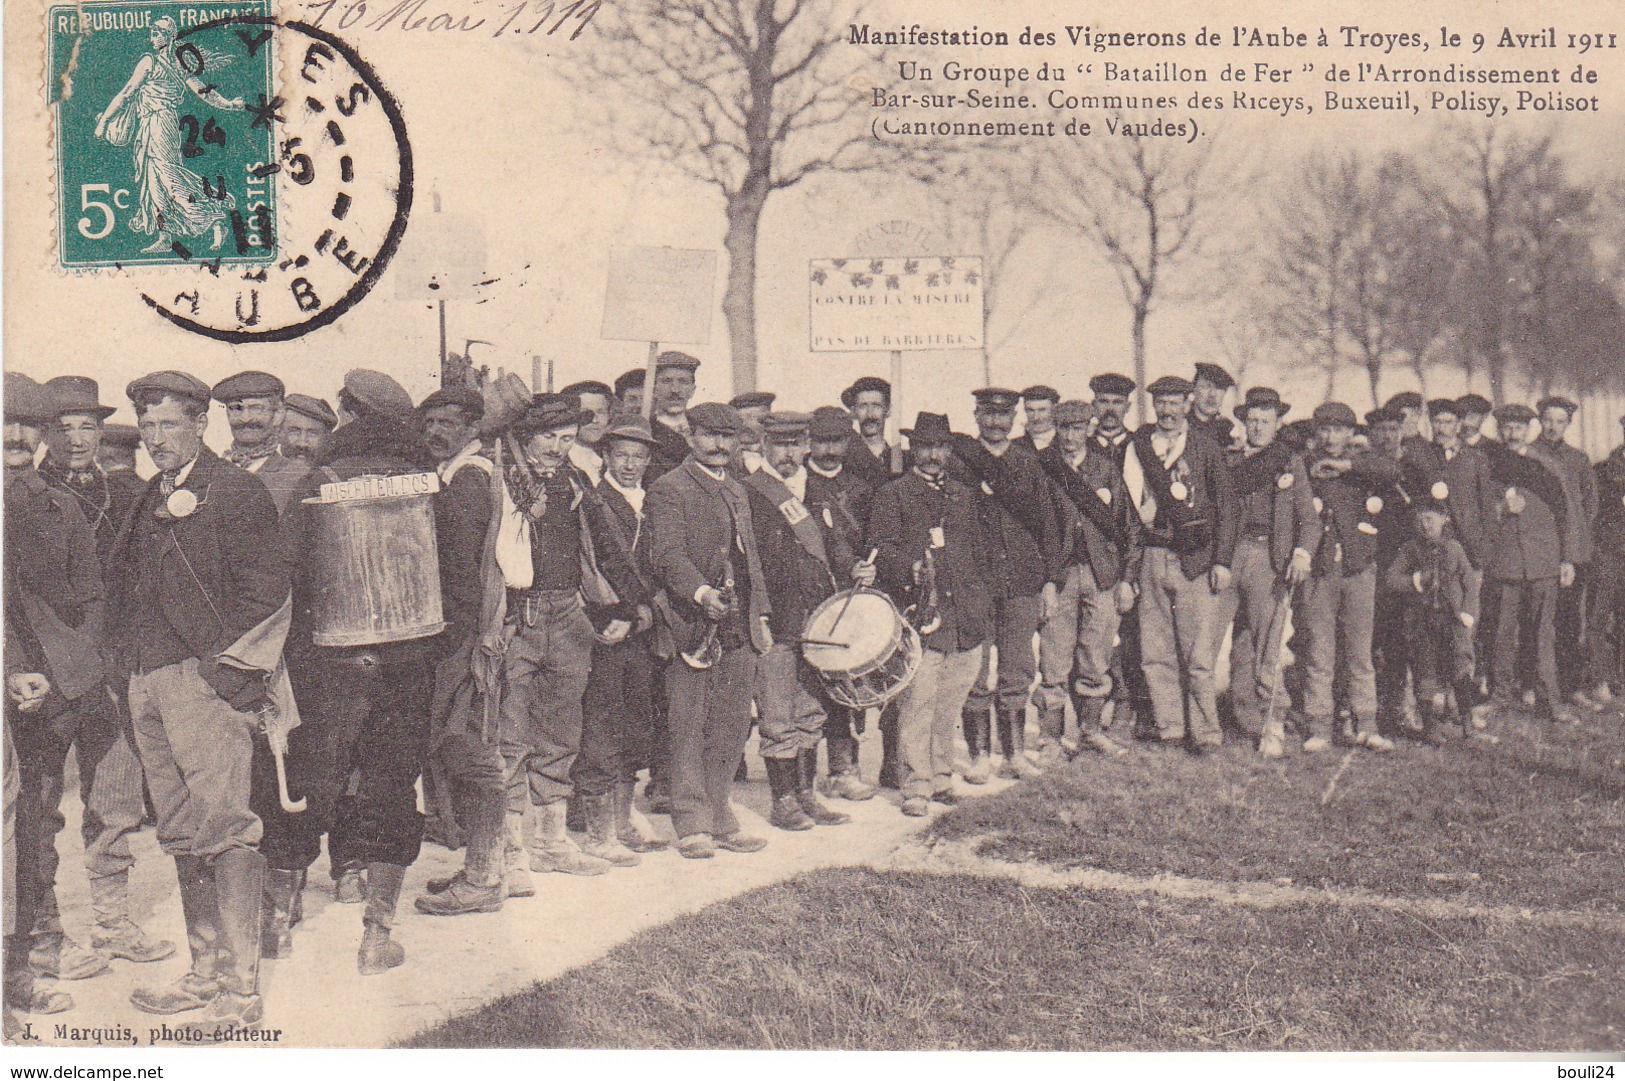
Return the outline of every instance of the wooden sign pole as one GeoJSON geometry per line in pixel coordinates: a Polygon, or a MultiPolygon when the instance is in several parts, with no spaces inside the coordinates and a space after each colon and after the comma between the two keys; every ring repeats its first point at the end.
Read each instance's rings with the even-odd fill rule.
{"type": "Polygon", "coordinates": [[[659,343],[650,340],[646,368],[646,375],[642,400],[642,413],[644,420],[652,426],[653,420],[653,406],[654,390],[658,357],[660,352],[659,343]]]}
{"type": "Polygon", "coordinates": [[[901,475],[903,471],[903,459],[901,425],[903,417],[901,411],[901,388],[903,375],[902,354],[901,350],[893,350],[891,354],[891,382],[890,411],[892,422],[894,443],[891,455],[890,469],[893,475],[901,475]]]}

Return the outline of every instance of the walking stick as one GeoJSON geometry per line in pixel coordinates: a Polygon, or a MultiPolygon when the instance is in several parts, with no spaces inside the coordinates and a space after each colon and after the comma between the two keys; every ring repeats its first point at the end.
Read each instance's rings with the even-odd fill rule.
{"type": "Polygon", "coordinates": [[[1264,732],[1266,739],[1276,721],[1282,691],[1285,644],[1285,622],[1288,615],[1297,583],[1291,583],[1277,606],[1276,611],[1272,619],[1272,628],[1277,625],[1282,629],[1271,660],[1271,693],[1264,720],[1264,732]]]}

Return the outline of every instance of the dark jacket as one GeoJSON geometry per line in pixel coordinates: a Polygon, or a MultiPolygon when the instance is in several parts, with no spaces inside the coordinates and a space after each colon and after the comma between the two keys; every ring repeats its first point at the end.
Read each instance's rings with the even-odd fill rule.
{"type": "Polygon", "coordinates": [[[1569,502],[1567,512],[1569,519],[1573,524],[1574,542],[1569,561],[1576,564],[1586,564],[1592,562],[1594,545],[1593,527],[1599,507],[1598,493],[1592,464],[1585,452],[1569,444],[1542,441],[1537,445],[1558,462],[1568,489],[1569,502]]]}
{"type": "Polygon", "coordinates": [[[1239,507],[1238,526],[1244,529],[1249,521],[1269,522],[1268,541],[1272,568],[1279,574],[1284,572],[1295,549],[1303,549],[1312,559],[1318,548],[1321,532],[1313,503],[1313,495],[1304,458],[1285,444],[1277,442],[1249,457],[1242,450],[1227,453],[1239,507]]]}
{"type": "Polygon", "coordinates": [[[36,671],[48,676],[53,690],[43,709],[51,716],[53,702],[74,701],[102,686],[104,675],[101,648],[105,610],[103,571],[96,551],[96,539],[75,498],[50,486],[34,469],[27,469],[6,482],[4,504],[4,597],[7,638],[20,655],[6,657],[7,671],[36,671]]]}
{"type": "Polygon", "coordinates": [[[266,487],[276,505],[279,515],[285,514],[291,501],[296,494],[305,490],[305,480],[311,468],[310,464],[300,459],[285,457],[278,451],[266,458],[261,466],[253,472],[266,487]]]}
{"type": "Polygon", "coordinates": [[[994,456],[977,438],[966,435],[954,436],[954,455],[948,466],[950,474],[973,493],[980,517],[983,541],[987,546],[986,565],[994,597],[1003,598],[1037,595],[1047,582],[1060,583],[1066,574],[1053,500],[1053,489],[1035,455],[1029,449],[1011,444],[1001,456],[994,456]]]}
{"type": "Polygon", "coordinates": [[[207,662],[278,611],[289,597],[290,575],[273,501],[258,478],[224,461],[204,446],[182,487],[198,497],[198,510],[186,518],[159,520],[161,475],[152,478],[115,543],[108,576],[112,589],[112,647],[117,675],[132,674],[136,660],[135,628],[141,625],[132,602],[142,573],[157,575],[163,617],[195,657],[207,662]]]}
{"type": "Polygon", "coordinates": [[[1186,499],[1175,499],[1171,487],[1176,478],[1163,466],[1151,443],[1157,426],[1148,423],[1131,438],[1149,489],[1157,501],[1156,515],[1143,536],[1146,547],[1166,547],[1178,553],[1185,578],[1194,580],[1215,565],[1230,566],[1234,553],[1240,516],[1230,471],[1223,459],[1223,450],[1198,428],[1190,427],[1184,451],[1173,467],[1187,489],[1186,499]]]}
{"type": "Polygon", "coordinates": [[[761,643],[753,628],[772,610],[756,544],[749,500],[739,482],[728,476],[719,481],[694,462],[688,460],[648,486],[645,501],[645,527],[649,532],[650,556],[657,582],[664,592],[656,603],[679,651],[692,651],[706,635],[707,619],[694,597],[703,585],[721,589],[731,567],[736,593],[740,599],[739,611],[722,622],[722,632],[736,643],[761,643]]]}
{"type": "Polygon", "coordinates": [[[608,480],[600,480],[596,490],[603,508],[604,540],[629,556],[629,565],[638,580],[639,603],[649,604],[658,588],[650,554],[649,536],[646,520],[608,480]]]}
{"type": "Polygon", "coordinates": [[[933,527],[942,528],[945,545],[934,552],[941,626],[923,639],[925,647],[947,653],[977,648],[991,638],[993,627],[993,602],[976,497],[966,486],[949,476],[938,490],[913,471],[881,487],[874,495],[866,547],[877,549],[878,583],[900,608],[925,604],[924,591],[916,586],[913,567],[927,554],[933,527]]]}
{"type": "Polygon", "coordinates": [[[1397,460],[1372,453],[1354,453],[1349,469],[1341,476],[1313,479],[1317,453],[1312,451],[1309,459],[1312,486],[1322,532],[1313,567],[1315,575],[1323,577],[1336,573],[1347,575],[1358,574],[1376,563],[1380,530],[1377,519],[1393,499],[1392,487],[1402,479],[1402,468],[1397,460]]]}
{"type": "Polygon", "coordinates": [[[825,526],[838,532],[843,538],[849,550],[861,558],[868,554],[864,544],[875,487],[844,466],[833,479],[809,470],[805,501],[809,510],[824,520],[825,526]]]}
{"type": "Polygon", "coordinates": [[[1445,614],[1458,623],[1460,615],[1469,611],[1467,602],[1470,591],[1471,568],[1460,543],[1447,535],[1437,545],[1420,534],[1407,541],[1385,572],[1382,587],[1400,594],[1415,603],[1445,614]]]}
{"type": "Polygon", "coordinates": [[[48,454],[40,463],[39,473],[50,486],[69,495],[77,501],[84,517],[94,531],[98,556],[103,566],[107,565],[119,534],[147,486],[132,472],[124,471],[107,472],[97,465],[90,471],[90,480],[70,480],[66,469],[58,467],[48,454]]]}
{"type": "Polygon", "coordinates": [[[1193,412],[1189,418],[1190,426],[1195,430],[1204,432],[1222,451],[1228,452],[1234,447],[1236,436],[1236,427],[1233,421],[1221,414],[1217,414],[1205,420],[1198,418],[1193,412]]]}
{"type": "Polygon", "coordinates": [[[1121,442],[1114,442],[1099,431],[1089,437],[1088,448],[1092,453],[1098,453],[1108,458],[1122,474],[1125,456],[1133,438],[1133,433],[1125,430],[1121,442]]]}
{"type": "Polygon", "coordinates": [[[1621,447],[1597,464],[1594,471],[1598,493],[1599,508],[1594,531],[1597,551],[1611,555],[1617,560],[1625,551],[1625,447],[1621,447]]]}
{"type": "Polygon", "coordinates": [[[1488,460],[1481,448],[1460,445],[1452,458],[1447,459],[1444,449],[1435,443],[1407,440],[1403,458],[1407,473],[1408,487],[1417,498],[1430,494],[1437,483],[1446,485],[1446,502],[1450,513],[1451,533],[1461,544],[1472,566],[1481,569],[1486,561],[1489,523],[1493,520],[1498,493],[1494,489],[1488,460]]]}
{"type": "Polygon", "coordinates": [[[1486,440],[1482,445],[1489,460],[1492,482],[1499,494],[1488,530],[1488,551],[1485,572],[1489,579],[1509,581],[1530,581],[1558,577],[1561,563],[1571,562],[1576,540],[1568,511],[1570,492],[1554,462],[1533,450],[1521,454],[1498,441],[1486,440]],[[1524,503],[1521,513],[1514,513],[1507,494],[1515,492],[1524,503]]]}
{"type": "Polygon", "coordinates": [[[1104,591],[1124,579],[1137,580],[1142,552],[1139,541],[1142,523],[1132,510],[1120,471],[1109,452],[1090,444],[1078,469],[1073,469],[1057,440],[1038,453],[1039,461],[1056,489],[1055,505],[1058,532],[1062,545],[1064,566],[1079,564],[1090,566],[1097,590],[1104,591]],[[1102,491],[1110,498],[1102,500],[1102,491]]]}
{"type": "Polygon", "coordinates": [[[764,469],[742,481],[749,495],[752,519],[771,606],[769,625],[776,639],[799,638],[812,611],[840,588],[848,584],[853,551],[837,533],[824,525],[821,514],[814,514],[788,490],[772,469],[764,469]]]}
{"type": "Polygon", "coordinates": [[[644,476],[644,484],[646,488],[665,474],[680,466],[688,456],[690,448],[686,436],[659,419],[653,419],[651,425],[651,431],[657,442],[644,476]]]}
{"type": "MultiPolygon", "coordinates": [[[[877,488],[901,474],[893,470],[893,455],[888,448],[883,458],[875,455],[869,448],[860,433],[854,431],[848,439],[844,467],[873,488],[877,488]]],[[[905,461],[903,465],[904,472],[909,467],[905,461]]]]}

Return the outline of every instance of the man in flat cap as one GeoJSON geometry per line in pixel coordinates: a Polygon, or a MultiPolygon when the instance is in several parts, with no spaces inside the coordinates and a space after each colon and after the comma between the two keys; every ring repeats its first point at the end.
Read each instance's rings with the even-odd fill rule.
{"type": "Polygon", "coordinates": [[[654,385],[645,392],[653,394],[652,432],[660,442],[647,474],[649,483],[686,460],[689,449],[689,424],[686,411],[695,391],[697,369],[701,362],[688,354],[670,349],[657,357],[654,385]]]}
{"type": "Polygon", "coordinates": [[[611,406],[615,399],[613,388],[599,380],[580,380],[564,387],[559,393],[577,400],[584,419],[570,453],[570,460],[595,486],[600,482],[603,469],[603,456],[601,444],[610,422],[611,406]]]}
{"type": "Polygon", "coordinates": [[[1283,710],[1271,707],[1279,702],[1279,662],[1289,611],[1288,598],[1305,585],[1322,533],[1313,503],[1307,466],[1302,454],[1276,437],[1282,420],[1290,407],[1273,387],[1251,387],[1234,413],[1245,429],[1245,448],[1227,455],[1240,508],[1238,537],[1232,569],[1232,590],[1226,593],[1222,621],[1233,626],[1231,661],[1231,699],[1240,728],[1259,737],[1258,749],[1264,757],[1280,758],[1284,752],[1283,710]]]}
{"type": "Polygon", "coordinates": [[[762,418],[761,425],[766,451],[766,468],[740,478],[748,493],[758,552],[767,585],[773,645],[758,659],[756,688],[761,752],[766,764],[773,801],[771,821],[777,829],[798,830],[847,822],[850,816],[826,807],[815,795],[819,744],[827,721],[824,690],[816,671],[803,658],[798,640],[812,612],[840,588],[874,583],[876,570],[849,547],[843,533],[810,512],[805,501],[809,475],[806,467],[811,416],[777,411],[762,418]]]}
{"type": "Polygon", "coordinates": [[[1213,673],[1224,629],[1220,626],[1220,598],[1229,585],[1238,527],[1238,507],[1222,447],[1208,434],[1189,425],[1192,384],[1184,379],[1167,375],[1148,387],[1157,419],[1136,432],[1125,462],[1124,478],[1128,496],[1144,528],[1145,549],[1139,586],[1140,662],[1150,693],[1158,738],[1165,746],[1183,742],[1190,754],[1201,756],[1221,743],[1213,673]]]}
{"type": "Polygon", "coordinates": [[[1421,420],[1424,413],[1424,401],[1420,393],[1413,391],[1405,391],[1393,395],[1382,407],[1387,414],[1393,417],[1398,427],[1398,437],[1404,447],[1422,441],[1421,430],[1421,420]]]}
{"type": "Polygon", "coordinates": [[[1010,442],[1018,393],[1002,388],[984,388],[975,392],[978,437],[956,436],[949,470],[973,492],[980,516],[994,607],[994,631],[998,658],[996,686],[988,663],[966,702],[963,722],[973,761],[966,781],[980,784],[987,779],[994,717],[1004,758],[1001,775],[1026,778],[1040,772],[1025,753],[1026,709],[1037,671],[1032,638],[1055,606],[1058,589],[1065,575],[1051,487],[1034,452],[1010,442]]]}
{"type": "Polygon", "coordinates": [[[263,828],[249,801],[257,714],[268,703],[286,629],[289,576],[274,503],[259,478],[217,456],[204,445],[211,388],[189,374],[162,370],[135,380],[127,388],[148,455],[158,470],[117,538],[110,565],[113,676],[126,686],[136,745],[156,812],[160,845],[175,861],[191,956],[190,970],[173,985],[139,988],[130,998],[137,1009],[161,1015],[203,1010],[204,1021],[237,1027],[255,1024],[262,1014],[258,980],[261,899],[265,861],[259,849],[263,828]]]}
{"type": "MultiPolygon", "coordinates": [[[[75,499],[47,484],[33,466],[41,435],[54,416],[52,394],[24,375],[7,371],[4,390],[4,570],[7,769],[17,769],[14,865],[8,868],[7,887],[15,891],[16,921],[6,929],[5,998],[7,1009],[51,1014],[72,1007],[72,998],[36,984],[36,976],[77,980],[107,971],[107,957],[73,942],[62,928],[56,896],[56,836],[65,822],[60,812],[65,758],[72,743],[105,745],[105,739],[83,739],[84,715],[98,716],[95,700],[105,694],[99,641],[104,613],[104,586],[93,533],[75,499]],[[30,677],[15,686],[9,677],[15,673],[30,677]]],[[[102,831],[86,829],[87,852],[102,831]]],[[[113,852],[104,852],[101,863],[113,864],[113,852]]],[[[123,842],[124,867],[128,866],[128,842],[123,842]]]]}
{"type": "Polygon", "coordinates": [[[1023,434],[1013,441],[1036,453],[1052,443],[1056,435],[1056,425],[1053,412],[1060,399],[1060,395],[1054,388],[1040,384],[1026,388],[1021,394],[1023,414],[1023,434]]]}
{"type": "Polygon", "coordinates": [[[136,451],[140,444],[139,431],[132,425],[116,423],[102,425],[101,437],[96,460],[107,474],[127,473],[132,475],[136,473],[136,451]]]}
{"type": "Polygon", "coordinates": [[[1577,715],[1561,696],[1557,669],[1555,627],[1558,592],[1575,582],[1574,557],[1581,539],[1571,508],[1576,504],[1556,458],[1530,444],[1530,427],[1536,414],[1523,404],[1510,404],[1495,410],[1499,440],[1484,443],[1497,498],[1494,519],[1489,523],[1485,594],[1492,596],[1495,619],[1491,673],[1492,708],[1511,709],[1518,702],[1520,685],[1531,675],[1526,657],[1533,657],[1533,696],[1537,712],[1560,721],[1577,721],[1577,715]]]}
{"type": "Polygon", "coordinates": [[[899,739],[902,761],[903,815],[925,817],[932,801],[952,806],[957,800],[953,785],[954,724],[983,665],[983,654],[993,635],[993,602],[981,519],[972,491],[947,471],[953,452],[953,436],[946,415],[921,413],[913,428],[903,433],[910,438],[911,462],[909,473],[882,486],[874,495],[867,546],[877,551],[879,583],[900,609],[912,606],[924,649],[913,680],[899,695],[899,739]]]}
{"type": "MultiPolygon", "coordinates": [[[[1089,451],[1112,461],[1121,476],[1131,435],[1124,423],[1136,383],[1120,373],[1101,373],[1092,377],[1089,382],[1095,419],[1094,429],[1089,438],[1089,451]]],[[[1125,731],[1140,725],[1142,729],[1150,724],[1151,706],[1139,660],[1139,619],[1122,620],[1119,629],[1120,644],[1113,655],[1111,700],[1114,705],[1110,717],[1113,726],[1125,731]]]]}
{"type": "MultiPolygon", "coordinates": [[[[1409,652],[1405,632],[1405,599],[1384,587],[1388,569],[1406,543],[1416,535],[1417,523],[1413,505],[1414,495],[1424,494],[1407,483],[1414,471],[1406,465],[1405,453],[1423,443],[1419,436],[1404,436],[1404,416],[1409,397],[1396,394],[1396,401],[1365,413],[1367,439],[1371,454],[1400,465],[1401,480],[1374,487],[1372,494],[1380,504],[1380,510],[1370,513],[1369,522],[1374,528],[1376,588],[1371,635],[1377,699],[1377,734],[1390,739],[1419,732],[1405,700],[1410,678],[1409,652]]],[[[1340,716],[1348,706],[1340,700],[1340,716]]]]}
{"type": "Polygon", "coordinates": [[[496,554],[507,584],[507,604],[500,737],[507,787],[508,848],[510,861],[517,863],[516,840],[529,841],[529,871],[593,876],[637,860],[617,845],[607,846],[615,861],[584,852],[568,835],[566,816],[573,789],[571,776],[582,741],[583,704],[595,642],[612,645],[624,641],[636,627],[638,606],[650,603],[646,584],[633,568],[631,551],[613,542],[603,503],[586,477],[569,462],[569,451],[584,417],[573,396],[537,394],[506,436],[505,493],[496,554]]]}
{"type": "Polygon", "coordinates": [[[886,423],[892,411],[892,386],[887,380],[874,376],[862,376],[843,391],[840,397],[841,403],[855,418],[856,428],[849,442],[846,457],[846,468],[870,485],[877,487],[904,472],[903,453],[900,444],[889,443],[886,436],[886,423]]]}
{"type": "Polygon", "coordinates": [[[650,559],[643,479],[656,444],[648,424],[636,412],[615,413],[602,443],[605,454],[605,473],[596,490],[604,509],[604,540],[626,554],[646,600],[632,607],[632,629],[621,641],[607,641],[602,634],[595,643],[583,704],[583,727],[580,748],[571,776],[576,795],[585,803],[589,840],[585,852],[612,862],[632,866],[639,854],[665,847],[667,842],[647,836],[633,821],[632,807],[638,769],[647,764],[653,774],[669,771],[663,717],[657,710],[654,695],[656,632],[652,607],[656,579],[650,559]]]}
{"type": "Polygon", "coordinates": [[[1309,578],[1301,592],[1295,616],[1295,643],[1301,639],[1307,657],[1303,707],[1311,732],[1302,749],[1315,754],[1331,746],[1338,689],[1344,689],[1357,727],[1352,742],[1375,751],[1392,751],[1395,745],[1377,729],[1377,695],[1372,643],[1376,599],[1378,520],[1392,497],[1382,495],[1402,479],[1402,468],[1395,458],[1373,451],[1359,451],[1354,442],[1357,417],[1345,403],[1331,402],[1317,406],[1312,417],[1316,432],[1308,454],[1310,484],[1319,509],[1321,533],[1309,578]]]}
{"type": "Polygon", "coordinates": [[[276,504],[279,514],[284,513],[294,490],[300,487],[308,468],[305,462],[284,457],[277,449],[285,413],[283,381],[274,376],[260,371],[244,371],[215,384],[211,396],[225,407],[233,441],[223,456],[227,461],[259,476],[276,504]]]}
{"type": "MultiPolygon", "coordinates": [[[[99,950],[138,961],[161,959],[174,953],[173,943],[148,943],[129,915],[128,880],[133,861],[129,839],[145,818],[145,791],[127,720],[103,693],[85,695],[54,721],[54,728],[73,744],[79,766],[81,797],[86,809],[81,826],[97,926],[91,942],[99,950]]],[[[104,421],[115,410],[100,403],[98,383],[86,377],[62,376],[44,385],[53,400],[54,421],[46,430],[47,455],[41,463],[39,475],[54,488],[74,499],[95,533],[97,553],[104,580],[100,596],[110,595],[105,577],[118,533],[146,486],[132,473],[106,473],[96,460],[104,421]]],[[[57,803],[61,795],[62,770],[54,770],[57,803]]]]}
{"type": "Polygon", "coordinates": [[[1488,399],[1476,393],[1470,393],[1456,399],[1460,420],[1460,436],[1462,444],[1469,447],[1478,447],[1484,438],[1482,429],[1484,421],[1491,415],[1492,407],[1488,399]]]}
{"type": "Polygon", "coordinates": [[[647,376],[646,370],[642,367],[629,369],[614,380],[613,389],[622,411],[634,413],[641,413],[644,388],[647,376]]]}
{"type": "Polygon", "coordinates": [[[766,621],[770,608],[747,492],[727,471],[745,425],[735,409],[722,403],[700,403],[687,412],[693,443],[688,459],[650,485],[645,503],[651,558],[658,586],[657,609],[678,654],[666,667],[672,819],[684,858],[712,858],[717,848],[739,852],[759,851],[766,841],[743,834],[730,806],[731,787],[748,737],[756,658],[772,645],[766,621]]]}
{"type": "MultiPolygon", "coordinates": [[[[835,530],[849,551],[868,553],[864,546],[874,488],[844,464],[853,434],[853,418],[845,408],[826,405],[814,411],[809,426],[809,452],[806,460],[807,484],[803,500],[810,513],[821,519],[827,528],[835,530]]],[[[862,781],[859,770],[858,735],[866,721],[865,713],[833,702],[825,702],[828,718],[825,730],[828,765],[828,794],[851,802],[872,799],[876,790],[862,781]]],[[[882,709],[880,719],[883,746],[882,779],[892,781],[891,787],[897,787],[896,700],[882,709]]]]}
{"type": "Polygon", "coordinates": [[[1205,432],[1222,450],[1229,451],[1237,445],[1236,429],[1229,418],[1224,415],[1224,402],[1235,381],[1226,369],[1219,365],[1205,362],[1197,362],[1192,383],[1192,405],[1188,423],[1197,430],[1205,432]]]}
{"type": "Polygon", "coordinates": [[[287,640],[287,661],[304,722],[289,735],[288,770],[310,805],[303,813],[288,814],[268,798],[260,811],[266,823],[265,853],[273,870],[269,920],[281,931],[297,884],[318,855],[325,830],[339,900],[359,894],[365,905],[356,964],[361,975],[378,974],[405,962],[405,950],[392,936],[404,874],[420,853],[424,822],[416,807],[416,787],[429,741],[435,668],[476,625],[481,604],[478,552],[448,522],[448,504],[437,494],[432,500],[444,629],[426,636],[375,644],[335,646],[318,643],[323,596],[319,571],[330,554],[320,548],[315,507],[322,483],[368,476],[399,476],[432,473],[437,463],[411,417],[410,397],[392,378],[374,370],[349,371],[338,395],[340,424],[322,445],[312,470],[283,520],[286,547],[294,558],[292,627],[287,640]]]}
{"type": "Polygon", "coordinates": [[[1138,576],[1140,523],[1128,504],[1120,470],[1110,454],[1090,444],[1089,432],[1094,410],[1086,403],[1074,400],[1059,403],[1053,415],[1059,432],[1055,441],[1038,453],[1039,461],[1059,492],[1055,501],[1065,574],[1052,611],[1040,630],[1040,686],[1037,693],[1040,731],[1045,745],[1059,749],[1063,735],[1066,702],[1074,704],[1080,747],[1102,754],[1121,755],[1127,751],[1102,732],[1102,713],[1113,688],[1112,655],[1122,616],[1132,608],[1135,598],[1132,582],[1138,576]]]}
{"type": "Polygon", "coordinates": [[[762,420],[770,413],[777,396],[773,391],[752,391],[735,396],[729,404],[738,411],[748,426],[760,428],[762,420]]]}
{"type": "Polygon", "coordinates": [[[326,401],[309,395],[295,393],[287,395],[284,401],[285,411],[278,444],[279,451],[284,458],[309,464],[314,461],[322,440],[338,425],[337,415],[326,401]]]}
{"type": "Polygon", "coordinates": [[[1559,590],[1555,628],[1560,688],[1574,703],[1588,709],[1595,705],[1584,693],[1584,647],[1579,640],[1585,607],[1585,596],[1592,580],[1591,565],[1596,545],[1593,529],[1599,508],[1595,474],[1588,454],[1565,441],[1566,433],[1579,406],[1564,396],[1549,396],[1539,401],[1536,407],[1540,424],[1540,445],[1560,466],[1571,501],[1568,512],[1573,519],[1576,547],[1571,554],[1575,569],[1575,583],[1559,590]]]}

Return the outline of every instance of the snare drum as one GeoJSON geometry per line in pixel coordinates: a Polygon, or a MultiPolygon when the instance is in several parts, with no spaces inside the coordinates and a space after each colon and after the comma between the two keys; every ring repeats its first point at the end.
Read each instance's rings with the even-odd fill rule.
{"type": "Polygon", "coordinates": [[[803,643],[802,656],[817,671],[832,700],[857,710],[882,707],[903,691],[913,679],[923,653],[919,637],[884,593],[859,587],[830,597],[811,613],[803,631],[803,638],[821,642],[834,642],[840,645],[803,643]]]}

